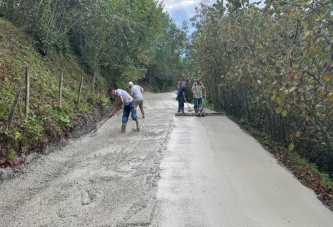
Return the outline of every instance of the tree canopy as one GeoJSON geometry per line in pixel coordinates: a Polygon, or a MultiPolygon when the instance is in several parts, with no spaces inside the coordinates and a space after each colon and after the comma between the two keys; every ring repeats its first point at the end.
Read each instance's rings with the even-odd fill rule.
{"type": "Polygon", "coordinates": [[[207,85],[211,100],[215,108],[223,108],[227,113],[247,122],[271,135],[275,140],[284,144],[291,150],[297,150],[301,156],[311,161],[327,173],[333,174],[333,94],[332,90],[333,82],[333,56],[332,52],[333,36],[333,2],[329,0],[311,1],[302,0],[282,1],[265,1],[265,8],[257,8],[258,3],[251,4],[247,1],[230,1],[224,6],[223,1],[218,1],[212,6],[202,4],[197,8],[196,15],[192,18],[192,22],[196,29],[192,36],[192,43],[191,58],[195,59],[195,68],[199,69],[207,85]]]}
{"type": "Polygon", "coordinates": [[[178,75],[180,67],[165,67],[165,64],[178,64],[181,60],[181,31],[163,10],[163,4],[153,0],[87,0],[83,1],[73,0],[4,0],[0,6],[0,14],[17,25],[23,27],[36,43],[36,47],[42,55],[47,55],[49,47],[55,47],[60,53],[65,54],[73,51],[80,56],[88,71],[95,73],[99,73],[108,79],[109,83],[118,86],[123,86],[130,80],[135,81],[145,75],[150,68],[151,81],[161,89],[166,89],[173,82],[172,75],[178,75]],[[159,85],[160,81],[164,85],[159,85]]]}

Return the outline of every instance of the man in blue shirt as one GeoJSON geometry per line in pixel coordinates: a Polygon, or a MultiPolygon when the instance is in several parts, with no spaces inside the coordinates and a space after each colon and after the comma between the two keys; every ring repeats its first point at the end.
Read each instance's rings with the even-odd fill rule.
{"type": "Polygon", "coordinates": [[[121,89],[116,89],[112,87],[108,88],[108,93],[116,98],[116,102],[108,117],[110,118],[114,115],[117,110],[121,109],[122,105],[124,105],[123,109],[122,124],[121,132],[123,133],[126,131],[126,127],[128,119],[130,113],[131,111],[131,118],[135,121],[136,121],[137,130],[139,130],[139,125],[137,117],[134,99],[125,91],[121,89]]]}
{"type": "Polygon", "coordinates": [[[178,91],[177,95],[178,105],[178,113],[180,113],[180,110],[183,114],[184,112],[184,101],[186,101],[185,94],[186,96],[186,87],[190,82],[189,78],[184,81],[179,81],[178,84],[178,91]]]}

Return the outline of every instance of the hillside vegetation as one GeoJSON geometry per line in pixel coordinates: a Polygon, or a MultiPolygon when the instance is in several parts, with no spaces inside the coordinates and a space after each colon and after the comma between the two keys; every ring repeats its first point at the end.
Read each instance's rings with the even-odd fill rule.
{"type": "Polygon", "coordinates": [[[4,0],[0,2],[0,149],[0,166],[6,166],[18,163],[17,157],[43,145],[57,140],[61,137],[67,135],[79,116],[97,106],[102,108],[109,102],[108,95],[104,93],[109,85],[126,89],[128,81],[139,81],[145,74],[150,87],[157,91],[164,91],[174,88],[180,78],[185,76],[181,54],[185,45],[186,33],[177,27],[167,13],[163,12],[163,5],[153,0],[125,1],[121,0],[83,1],[70,0],[44,1],[4,0]],[[30,75],[30,99],[28,117],[25,117],[25,71],[28,67],[30,75]],[[8,127],[10,113],[14,102],[17,89],[20,84],[22,89],[12,124],[8,127]],[[58,92],[60,71],[64,74],[62,106],[59,103],[58,92]],[[79,89],[81,78],[83,78],[82,96],[78,104],[79,89]],[[96,77],[95,85],[92,81],[96,77]]]}
{"type": "Polygon", "coordinates": [[[333,2],[328,0],[316,1],[295,0],[297,1],[266,1],[264,8],[258,8],[256,4],[249,4],[245,1],[231,1],[225,6],[222,1],[217,1],[213,6],[201,5],[198,9],[193,21],[197,29],[193,34],[190,50],[198,68],[200,68],[205,80],[215,108],[221,108],[242,122],[247,123],[267,134],[270,138],[288,148],[291,153],[296,153],[308,161],[315,164],[321,171],[333,176],[333,70],[333,54],[332,50],[333,40],[333,2]]]}
{"type": "Polygon", "coordinates": [[[85,72],[79,60],[72,54],[61,55],[50,48],[48,54],[44,56],[37,52],[32,44],[32,40],[24,33],[19,29],[6,20],[0,18],[0,79],[1,83],[0,92],[0,145],[2,160],[1,165],[7,165],[10,159],[3,159],[9,156],[14,163],[17,155],[19,155],[23,152],[30,152],[30,150],[59,139],[65,132],[74,123],[77,116],[81,113],[89,111],[96,103],[96,99],[100,99],[105,96],[102,93],[105,88],[105,83],[103,77],[98,77],[95,95],[91,93],[92,85],[92,75],[85,72]],[[24,112],[25,104],[25,68],[29,66],[30,80],[30,110],[28,119],[26,121],[24,112]],[[20,84],[22,88],[18,104],[11,127],[7,130],[7,120],[14,102],[16,91],[20,84]],[[63,85],[63,101],[60,107],[58,100],[59,78],[61,70],[64,76],[63,85]],[[83,77],[82,98],[79,106],[77,102],[81,77],[83,77]]]}

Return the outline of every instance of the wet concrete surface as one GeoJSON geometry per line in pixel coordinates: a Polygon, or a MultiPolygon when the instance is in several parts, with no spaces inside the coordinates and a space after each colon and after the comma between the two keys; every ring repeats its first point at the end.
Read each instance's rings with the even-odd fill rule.
{"type": "Polygon", "coordinates": [[[174,93],[157,94],[145,93],[145,104],[146,118],[142,119],[139,110],[140,131],[135,133],[135,121],[129,121],[126,133],[120,134],[121,115],[108,120],[97,132],[71,141],[64,149],[42,156],[24,168],[25,173],[13,179],[0,182],[0,226],[159,226],[288,226],[333,226],[333,213],[320,203],[312,191],[302,185],[253,139],[227,118],[222,116],[200,117],[174,117],[177,107],[174,93]]]}
{"type": "Polygon", "coordinates": [[[285,169],[279,165],[273,157],[258,144],[256,140],[244,132],[233,122],[224,116],[213,116],[209,117],[180,117],[175,119],[175,126],[168,145],[168,151],[161,164],[161,178],[159,182],[158,198],[160,202],[161,214],[159,226],[199,226],[206,227],[233,226],[260,227],[285,226],[296,227],[333,226],[333,213],[319,201],[313,191],[305,187],[285,169]]]}

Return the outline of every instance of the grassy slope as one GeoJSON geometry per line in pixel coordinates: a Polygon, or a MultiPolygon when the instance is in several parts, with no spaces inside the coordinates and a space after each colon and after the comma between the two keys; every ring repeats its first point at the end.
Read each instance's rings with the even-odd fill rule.
{"type": "Polygon", "coordinates": [[[65,134],[74,123],[77,116],[81,113],[89,111],[96,102],[94,101],[102,99],[103,95],[98,90],[103,90],[103,80],[99,77],[97,81],[97,94],[90,94],[92,77],[86,73],[76,57],[72,55],[61,56],[53,50],[49,50],[46,56],[42,56],[33,48],[32,41],[24,33],[7,21],[0,18],[0,166],[18,164],[16,157],[23,153],[29,153],[31,149],[56,140],[65,134]],[[24,72],[26,67],[29,67],[30,73],[30,108],[29,117],[26,122],[24,118],[25,86],[24,72]],[[7,120],[11,110],[18,84],[21,84],[22,89],[15,115],[10,130],[6,130],[7,120]],[[58,103],[58,84],[60,69],[64,72],[63,105],[60,107],[58,103]],[[81,104],[77,106],[78,91],[81,77],[84,77],[81,104]],[[5,158],[10,156],[12,160],[5,158]]]}

